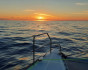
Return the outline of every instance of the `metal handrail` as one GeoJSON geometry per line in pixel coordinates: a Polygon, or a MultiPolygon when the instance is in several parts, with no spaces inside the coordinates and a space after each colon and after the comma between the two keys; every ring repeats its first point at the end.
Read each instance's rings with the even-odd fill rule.
{"type": "Polygon", "coordinates": [[[60,44],[57,44],[54,46],[59,47],[59,52],[61,55],[62,51],[62,48],[60,44]]]}
{"type": "MultiPolygon", "coordinates": [[[[34,35],[30,37],[33,37],[33,50],[29,52],[33,52],[33,58],[28,61],[30,61],[33,60],[33,63],[35,63],[36,61],[35,61],[35,51],[38,50],[39,48],[38,49],[35,49],[35,41],[36,41],[36,37],[41,36],[41,35],[45,35],[46,34],[48,37],[49,38],[50,42],[49,42],[50,48],[48,52],[50,52],[51,53],[51,50],[52,50],[51,48],[52,48],[52,40],[49,34],[48,33],[42,33],[42,34],[34,35]]],[[[61,45],[59,44],[54,46],[56,46],[59,47],[59,50],[61,54],[61,45]]],[[[2,69],[8,65],[11,64],[10,62],[9,64],[7,64],[1,67],[0,69],[2,69]]],[[[41,57],[45,56],[47,54],[47,52],[43,55],[42,56],[39,56],[39,58],[37,60],[41,57]]],[[[48,43],[43,45],[42,47],[43,47],[49,44],[48,43]]],[[[15,61],[11,63],[14,63],[15,61]]],[[[8,59],[5,59],[8,60],[8,59]]],[[[40,47],[41,48],[41,47],[40,47]]],[[[0,61],[1,62],[1,61],[0,61]]]]}
{"type": "Polygon", "coordinates": [[[43,34],[33,35],[33,64],[35,61],[35,43],[36,39],[35,38],[39,36],[44,35],[46,34],[48,37],[50,41],[49,46],[50,44],[50,54],[51,52],[52,42],[51,38],[48,33],[41,33],[43,34]]]}

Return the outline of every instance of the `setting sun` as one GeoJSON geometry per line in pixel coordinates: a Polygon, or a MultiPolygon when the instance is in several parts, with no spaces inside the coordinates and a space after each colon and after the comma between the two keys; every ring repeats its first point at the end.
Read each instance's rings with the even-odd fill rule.
{"type": "Polygon", "coordinates": [[[39,20],[44,20],[44,17],[40,16],[36,18],[39,20]]]}

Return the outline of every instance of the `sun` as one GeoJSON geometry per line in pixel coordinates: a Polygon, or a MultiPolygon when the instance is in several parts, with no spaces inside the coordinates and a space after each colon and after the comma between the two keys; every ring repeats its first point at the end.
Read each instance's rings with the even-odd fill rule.
{"type": "Polygon", "coordinates": [[[46,19],[42,16],[38,16],[37,19],[39,20],[43,20],[46,19]]]}
{"type": "Polygon", "coordinates": [[[35,16],[35,20],[38,21],[46,21],[46,17],[44,16],[43,16],[37,15],[39,16],[35,16]]]}

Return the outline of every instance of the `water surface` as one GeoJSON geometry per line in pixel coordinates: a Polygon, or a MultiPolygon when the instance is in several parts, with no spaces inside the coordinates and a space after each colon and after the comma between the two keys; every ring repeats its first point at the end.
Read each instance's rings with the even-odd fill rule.
{"type": "MultiPolygon", "coordinates": [[[[32,58],[32,53],[30,52],[32,49],[32,37],[29,37],[36,34],[46,33],[49,33],[50,37],[51,36],[53,43],[54,44],[58,44],[60,43],[63,48],[63,52],[65,52],[65,54],[73,57],[86,58],[88,58],[88,21],[12,21],[4,20],[0,20],[0,57],[1,55],[0,60],[1,58],[0,64],[1,62],[0,66],[0,70],[17,70],[21,69],[25,67],[30,63],[31,63],[30,59],[32,58]]],[[[43,38],[37,38],[36,44],[36,48],[40,47],[37,45],[40,44],[40,46],[48,41],[46,37],[41,37],[43,38]],[[46,40],[43,40],[44,39],[46,40]]],[[[37,51],[36,56],[41,55],[42,52],[42,55],[44,51],[45,52],[48,48],[49,50],[48,45],[46,49],[45,48],[41,48],[41,50],[37,51]]]]}

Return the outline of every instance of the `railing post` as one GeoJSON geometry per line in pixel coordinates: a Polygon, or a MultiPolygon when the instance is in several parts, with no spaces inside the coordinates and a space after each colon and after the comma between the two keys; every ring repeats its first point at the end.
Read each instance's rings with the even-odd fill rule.
{"type": "Polygon", "coordinates": [[[51,50],[52,45],[52,41],[48,33],[47,34],[50,40],[50,54],[51,52],[52,48],[51,50]]]}
{"type": "Polygon", "coordinates": [[[61,46],[59,43],[59,49],[60,53],[62,53],[61,46]]]}
{"type": "Polygon", "coordinates": [[[33,36],[33,64],[35,61],[35,36],[33,36]]]}

